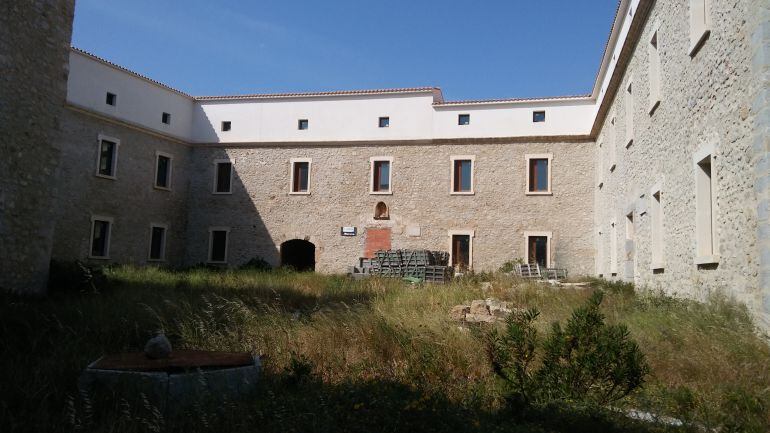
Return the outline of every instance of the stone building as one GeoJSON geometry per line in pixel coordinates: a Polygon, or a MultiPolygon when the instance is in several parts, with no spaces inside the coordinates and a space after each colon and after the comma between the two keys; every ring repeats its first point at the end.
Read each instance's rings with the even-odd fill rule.
{"type": "MultiPolygon", "coordinates": [[[[556,98],[445,101],[439,88],[426,88],[194,97],[78,49],[70,49],[66,101],[50,109],[60,123],[44,130],[55,139],[50,147],[57,171],[52,204],[35,199],[26,211],[8,212],[19,176],[3,177],[0,228],[16,227],[52,237],[52,258],[97,263],[158,263],[172,266],[208,263],[236,266],[259,256],[273,265],[289,264],[325,272],[342,272],[358,258],[381,248],[423,248],[449,251],[456,266],[488,271],[516,258],[569,269],[572,274],[597,274],[700,299],[722,290],[744,302],[764,321],[770,311],[770,228],[768,224],[768,130],[770,123],[770,9],[766,0],[621,0],[591,94],[556,98]],[[56,213],[49,226],[23,226],[27,211],[36,222],[52,208],[56,213]]],[[[2,232],[3,254],[29,232],[2,232]]],[[[19,258],[25,265],[49,260],[45,247],[19,258]]],[[[27,267],[14,266],[20,277],[0,279],[2,285],[17,289],[27,267]]],[[[50,24],[60,39],[69,37],[69,22],[50,24]]],[[[41,73],[61,77],[62,56],[41,73]]],[[[20,71],[31,67],[11,56],[20,71]]],[[[27,77],[11,76],[3,84],[20,81],[27,77]]]]}

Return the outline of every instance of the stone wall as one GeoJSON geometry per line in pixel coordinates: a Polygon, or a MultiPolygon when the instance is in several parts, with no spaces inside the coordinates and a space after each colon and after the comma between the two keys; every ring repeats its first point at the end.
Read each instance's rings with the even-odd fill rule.
{"type": "Polygon", "coordinates": [[[43,293],[46,287],[54,227],[51,201],[56,191],[56,172],[61,151],[55,141],[66,96],[69,50],[71,36],[74,0],[27,0],[23,1],[3,1],[0,5],[0,134],[3,138],[0,142],[0,288],[29,293],[43,293]]]}
{"type": "Polygon", "coordinates": [[[770,328],[770,4],[765,0],[753,0],[750,4],[750,15],[752,22],[752,69],[755,87],[752,111],[755,113],[753,141],[753,161],[756,180],[757,208],[758,223],[757,234],[760,256],[759,262],[760,266],[759,286],[762,291],[765,316],[765,329],[770,328]]]}
{"type": "Polygon", "coordinates": [[[96,264],[113,263],[146,263],[149,255],[150,223],[167,224],[166,265],[181,265],[185,253],[186,205],[190,149],[188,145],[67,108],[63,115],[61,140],[62,152],[56,222],[57,226],[52,257],[58,260],[82,260],[96,264]],[[111,235],[109,260],[87,259],[90,251],[91,218],[95,215],[114,218],[111,235]],[[100,134],[119,139],[116,173],[116,180],[97,177],[96,172],[100,134]],[[171,190],[154,188],[156,157],[157,150],[172,155],[171,190]]]}
{"type": "Polygon", "coordinates": [[[656,1],[597,140],[597,166],[602,168],[603,188],[594,187],[596,201],[597,271],[610,278],[611,221],[617,223],[617,279],[628,275],[639,285],[705,300],[714,291],[723,291],[746,303],[752,311],[762,312],[758,275],[760,257],[757,241],[758,226],[752,141],[756,112],[752,110],[751,37],[746,24],[749,0],[711,0],[712,33],[694,57],[689,56],[689,0],[656,1]],[[709,146],[715,149],[713,174],[716,178],[716,216],[719,261],[717,265],[696,266],[696,199],[694,155],[698,150],[709,146]],[[662,187],[664,270],[651,270],[651,246],[650,187],[659,183],[662,187]],[[662,102],[653,113],[649,114],[648,46],[655,26],[659,26],[658,40],[661,62],[662,102]],[[633,120],[635,141],[626,149],[625,90],[632,79],[634,100],[633,120]],[[633,212],[634,226],[633,244],[626,242],[625,219],[628,212],[633,212]],[[617,167],[610,172],[610,149],[615,146],[617,167]],[[614,129],[610,122],[614,115],[614,129]]]}
{"type": "Polygon", "coordinates": [[[593,271],[592,223],[593,219],[593,143],[483,144],[457,145],[395,145],[299,147],[194,147],[189,204],[188,263],[206,262],[209,226],[230,227],[229,264],[238,265],[258,255],[276,266],[280,262],[279,247],[285,240],[306,239],[316,245],[317,270],[325,272],[343,272],[363,254],[367,227],[391,227],[392,247],[449,250],[449,230],[474,230],[473,261],[475,270],[494,270],[504,262],[524,256],[524,231],[553,231],[553,265],[567,268],[575,275],[593,271]],[[525,196],[525,155],[529,153],[552,153],[552,196],[525,196]],[[475,155],[475,196],[450,195],[450,155],[475,155]],[[369,195],[370,156],[393,156],[392,195],[369,195]],[[310,196],[289,195],[290,158],[312,158],[310,196]],[[214,159],[229,158],[236,162],[232,195],[213,195],[214,159]],[[390,221],[374,221],[374,210],[378,201],[383,201],[390,210],[390,221]],[[355,226],[359,231],[357,237],[341,237],[341,226],[355,226]]]}

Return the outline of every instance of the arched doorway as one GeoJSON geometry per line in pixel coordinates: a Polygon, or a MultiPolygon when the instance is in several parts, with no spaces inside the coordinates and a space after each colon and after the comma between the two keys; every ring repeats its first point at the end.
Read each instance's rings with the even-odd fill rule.
{"type": "Polygon", "coordinates": [[[315,245],[309,241],[298,239],[294,239],[282,243],[280,247],[281,262],[281,266],[291,267],[298,271],[315,271],[315,245]]]}

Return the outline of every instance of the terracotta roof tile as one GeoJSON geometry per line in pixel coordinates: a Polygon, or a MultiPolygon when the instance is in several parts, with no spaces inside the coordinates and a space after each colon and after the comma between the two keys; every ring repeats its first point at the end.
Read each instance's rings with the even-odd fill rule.
{"type": "Polygon", "coordinates": [[[251,99],[266,99],[321,96],[344,96],[367,95],[390,94],[408,93],[429,92],[433,92],[438,101],[442,101],[441,89],[437,87],[412,87],[408,88],[372,89],[331,91],[309,92],[270,93],[262,94],[227,95],[219,96],[196,96],[195,100],[228,100],[251,99]]]}

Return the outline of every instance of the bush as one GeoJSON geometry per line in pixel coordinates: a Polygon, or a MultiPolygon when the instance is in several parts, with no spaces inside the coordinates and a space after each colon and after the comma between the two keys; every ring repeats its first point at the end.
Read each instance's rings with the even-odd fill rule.
{"type": "Polygon", "coordinates": [[[240,268],[238,269],[245,270],[264,271],[271,270],[272,266],[266,261],[260,257],[254,257],[247,262],[238,267],[240,268]]]}
{"type": "Polygon", "coordinates": [[[646,360],[624,325],[606,325],[599,309],[603,296],[602,292],[596,291],[585,306],[575,309],[564,327],[554,322],[550,335],[541,343],[533,324],[539,314],[537,310],[519,311],[509,316],[504,334],[492,330],[488,343],[488,352],[493,369],[506,386],[506,396],[512,404],[548,404],[554,402],[578,402],[603,406],[623,398],[642,385],[649,370],[646,360]],[[542,358],[536,369],[533,360],[542,358]]]}
{"type": "Polygon", "coordinates": [[[509,273],[513,272],[516,266],[516,265],[524,263],[523,259],[519,258],[513,260],[505,262],[498,270],[498,272],[505,273],[509,273]]]}

